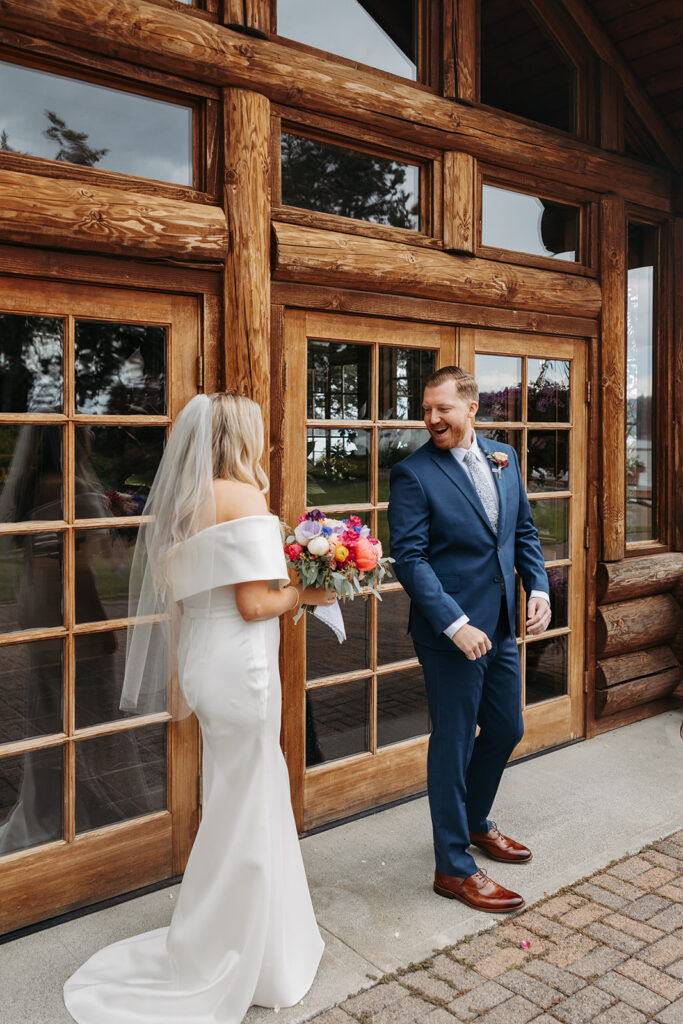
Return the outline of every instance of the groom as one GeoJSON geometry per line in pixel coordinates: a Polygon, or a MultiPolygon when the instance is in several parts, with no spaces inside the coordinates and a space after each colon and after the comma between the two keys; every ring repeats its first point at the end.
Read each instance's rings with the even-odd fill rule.
{"type": "Polygon", "coordinates": [[[434,891],[445,897],[458,899],[477,910],[507,912],[525,905],[521,896],[497,884],[478,868],[467,847],[474,844],[495,859],[512,863],[528,862],[533,854],[525,847],[503,835],[487,817],[508,758],[523,736],[520,663],[515,636],[515,568],[529,597],[526,634],[541,634],[550,622],[549,588],[541,549],[514,448],[474,436],[473,423],[479,402],[476,379],[458,367],[448,365],[432,374],[425,382],[423,409],[430,440],[392,469],[389,514],[391,549],[397,576],[411,598],[409,628],[424,674],[432,726],[428,756],[428,788],[436,861],[434,891]]]}

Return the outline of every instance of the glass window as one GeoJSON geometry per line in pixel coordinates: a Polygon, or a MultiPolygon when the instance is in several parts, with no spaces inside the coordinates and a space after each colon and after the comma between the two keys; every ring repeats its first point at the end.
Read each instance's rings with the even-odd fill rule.
{"type": "Polygon", "coordinates": [[[192,106],[168,102],[90,83],[56,74],[0,61],[0,95],[5,97],[0,114],[0,150],[30,155],[73,164],[186,185],[193,185],[192,134],[193,112],[192,106]]]}
{"type": "Polygon", "coordinates": [[[370,679],[363,679],[313,689],[306,692],[306,765],[310,766],[338,759],[369,750],[370,679]]]}
{"type": "Polygon", "coordinates": [[[0,319],[0,413],[62,411],[64,322],[61,318],[40,316],[27,316],[1,312],[0,319]]]}
{"type": "Polygon", "coordinates": [[[396,419],[423,420],[422,398],[425,380],[436,369],[436,353],[430,350],[398,348],[383,345],[379,352],[379,418],[390,420],[396,419]]]}
{"type": "Polygon", "coordinates": [[[77,320],[75,326],[75,367],[76,411],[83,414],[162,415],[166,412],[166,371],[167,329],[163,326],[87,320],[77,320]]]}
{"type": "Polygon", "coordinates": [[[277,30],[280,35],[361,63],[413,80],[417,79],[417,32],[419,5],[417,0],[392,0],[392,4],[376,0],[277,0],[277,30]]]}
{"type": "Polygon", "coordinates": [[[308,340],[308,385],[307,398],[309,419],[368,419],[370,415],[369,391],[371,346],[308,340]]]}
{"type": "Polygon", "coordinates": [[[512,422],[521,420],[522,406],[522,359],[517,357],[483,355],[477,354],[475,358],[475,375],[479,388],[479,407],[476,414],[476,421],[505,421],[512,422]]]}
{"type": "Polygon", "coordinates": [[[482,245],[568,261],[576,261],[579,257],[579,208],[511,190],[484,184],[482,188],[482,245]]]}
{"type": "Polygon", "coordinates": [[[420,170],[418,166],[308,138],[283,130],[281,145],[282,173],[282,204],[417,231],[422,229],[420,217],[420,170]]]}
{"type": "Polygon", "coordinates": [[[565,131],[576,131],[576,113],[577,69],[546,26],[524,0],[481,0],[481,101],[485,104],[565,131]]]}
{"type": "Polygon", "coordinates": [[[63,785],[64,753],[62,747],[53,747],[0,758],[0,855],[6,854],[63,838],[63,785]]]}
{"type": "Polygon", "coordinates": [[[628,224],[627,324],[626,407],[626,476],[627,480],[626,535],[627,543],[655,538],[656,480],[656,456],[654,442],[654,379],[655,369],[654,350],[656,305],[658,232],[656,227],[639,224],[628,224]]]}

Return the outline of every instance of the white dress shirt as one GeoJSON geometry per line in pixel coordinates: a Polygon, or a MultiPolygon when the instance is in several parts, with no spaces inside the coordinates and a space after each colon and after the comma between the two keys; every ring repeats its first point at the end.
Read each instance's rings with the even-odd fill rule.
{"type": "MultiPolygon", "coordinates": [[[[450,449],[452,455],[475,485],[469,468],[464,460],[468,451],[472,451],[479,462],[486,470],[484,475],[499,510],[500,502],[498,488],[493,478],[493,468],[477,441],[475,432],[473,430],[470,448],[462,447],[457,447],[450,449]]],[[[460,628],[470,621],[468,615],[462,615],[442,631],[450,640],[460,628]]],[[[532,590],[529,598],[542,597],[550,604],[549,596],[545,591],[532,590]]]]}

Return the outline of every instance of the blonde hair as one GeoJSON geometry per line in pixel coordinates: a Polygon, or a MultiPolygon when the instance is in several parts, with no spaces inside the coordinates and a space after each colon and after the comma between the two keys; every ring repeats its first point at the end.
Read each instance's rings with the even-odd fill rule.
{"type": "Polygon", "coordinates": [[[428,376],[424,383],[424,387],[435,387],[444,383],[448,380],[454,380],[458,396],[464,400],[479,402],[479,389],[475,378],[466,371],[457,366],[445,366],[437,370],[428,376]]]}
{"type": "Polygon", "coordinates": [[[264,446],[264,430],[261,410],[257,403],[245,396],[229,391],[207,395],[212,404],[212,439],[213,477],[251,484],[264,494],[270,489],[268,479],[260,464],[264,446]]]}

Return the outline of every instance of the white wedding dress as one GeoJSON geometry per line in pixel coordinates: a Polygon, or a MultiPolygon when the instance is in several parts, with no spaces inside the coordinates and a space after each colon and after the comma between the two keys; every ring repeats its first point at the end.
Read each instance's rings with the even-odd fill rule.
{"type": "Polygon", "coordinates": [[[183,609],[178,649],[178,675],[184,697],[199,719],[203,738],[203,815],[169,926],[123,940],[96,952],[64,985],[64,1000],[73,1018],[81,1024],[240,1024],[251,1004],[275,1008],[296,1004],[311,987],[324,947],[314,916],[291,808],[288,775],[279,744],[281,699],[278,665],[279,619],[244,622],[235,604],[234,584],[262,578],[281,588],[288,579],[277,517],[263,514],[234,520],[204,529],[179,546],[171,567],[174,596],[183,609]]]}

